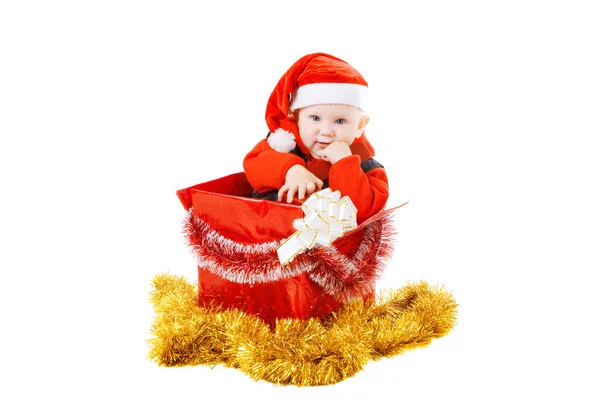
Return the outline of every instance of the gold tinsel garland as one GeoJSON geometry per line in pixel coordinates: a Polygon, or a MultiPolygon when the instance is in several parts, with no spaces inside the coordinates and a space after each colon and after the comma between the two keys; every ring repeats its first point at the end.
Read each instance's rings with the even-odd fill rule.
{"type": "Polygon", "coordinates": [[[282,385],[325,385],[339,382],[357,373],[368,361],[396,355],[406,350],[426,346],[433,339],[446,335],[456,323],[457,305],[452,296],[442,288],[431,287],[425,282],[411,284],[391,292],[374,303],[359,301],[348,303],[326,320],[313,319],[305,320],[286,319],[278,321],[273,331],[260,319],[237,310],[226,310],[202,308],[197,305],[197,286],[190,284],[184,278],[162,273],[153,279],[154,289],[150,296],[157,315],[152,327],[150,358],[162,366],[178,366],[204,364],[211,366],[220,364],[239,369],[256,380],[263,380],[282,385]]]}

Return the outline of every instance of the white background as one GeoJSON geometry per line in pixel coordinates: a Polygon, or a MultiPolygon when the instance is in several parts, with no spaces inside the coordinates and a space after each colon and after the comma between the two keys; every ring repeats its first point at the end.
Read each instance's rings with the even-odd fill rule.
{"type": "Polygon", "coordinates": [[[593,1],[447,1],[392,2],[282,1],[108,1],[3,1],[0,6],[0,270],[0,382],[1,399],[59,398],[68,399],[125,398],[164,399],[225,398],[350,398],[465,399],[598,398],[598,315],[597,271],[600,266],[599,142],[600,126],[600,14],[593,1]],[[460,304],[458,326],[428,347],[369,364],[354,377],[333,386],[300,388],[253,381],[238,370],[205,367],[163,368],[146,359],[153,312],[147,298],[152,277],[166,271],[196,280],[194,261],[181,241],[180,224],[184,213],[174,191],[242,170],[242,158],[266,133],[264,111],[269,94],[284,71],[299,57],[320,50],[349,61],[370,83],[372,120],[367,133],[390,178],[390,206],[410,202],[396,213],[398,232],[395,256],[379,285],[382,290],[421,280],[448,288],[460,304]]]}

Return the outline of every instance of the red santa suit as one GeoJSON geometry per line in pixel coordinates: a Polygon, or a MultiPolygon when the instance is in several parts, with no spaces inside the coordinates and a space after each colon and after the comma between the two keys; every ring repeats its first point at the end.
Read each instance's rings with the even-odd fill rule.
{"type": "MultiPolygon", "coordinates": [[[[274,190],[278,190],[284,185],[286,172],[294,165],[302,165],[325,183],[323,188],[330,187],[332,191],[339,191],[343,195],[349,196],[358,211],[356,219],[359,223],[376,214],[383,209],[389,196],[387,175],[382,165],[373,159],[374,152],[373,148],[363,135],[355,140],[351,147],[352,155],[342,159],[332,165],[329,162],[311,157],[302,145],[297,145],[293,151],[288,153],[278,151],[272,148],[267,139],[260,141],[247,155],[244,160],[244,168],[248,181],[258,193],[268,193],[274,190]]],[[[295,121],[290,116],[282,125],[288,128],[290,132],[297,132],[295,121]]],[[[296,133],[295,138],[300,136],[296,133]]]]}

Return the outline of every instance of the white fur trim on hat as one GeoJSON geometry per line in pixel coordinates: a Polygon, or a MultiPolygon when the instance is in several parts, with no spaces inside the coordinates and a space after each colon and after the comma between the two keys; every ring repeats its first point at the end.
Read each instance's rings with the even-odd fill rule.
{"type": "Polygon", "coordinates": [[[272,133],[268,137],[267,141],[271,147],[275,150],[279,152],[287,153],[293,150],[296,146],[295,138],[293,134],[280,128],[278,128],[272,133]]]}
{"type": "Polygon", "coordinates": [[[367,105],[368,89],[366,86],[358,84],[336,83],[317,83],[313,84],[307,84],[298,88],[289,107],[291,111],[312,105],[325,104],[342,104],[355,106],[363,111],[367,112],[367,105]]]}

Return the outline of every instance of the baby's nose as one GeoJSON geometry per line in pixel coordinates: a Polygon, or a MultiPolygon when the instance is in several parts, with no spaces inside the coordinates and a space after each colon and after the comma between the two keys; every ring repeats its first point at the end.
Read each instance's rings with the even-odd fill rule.
{"type": "Polygon", "coordinates": [[[326,125],[321,128],[320,133],[325,136],[332,136],[334,133],[333,129],[330,125],[326,125]]]}

